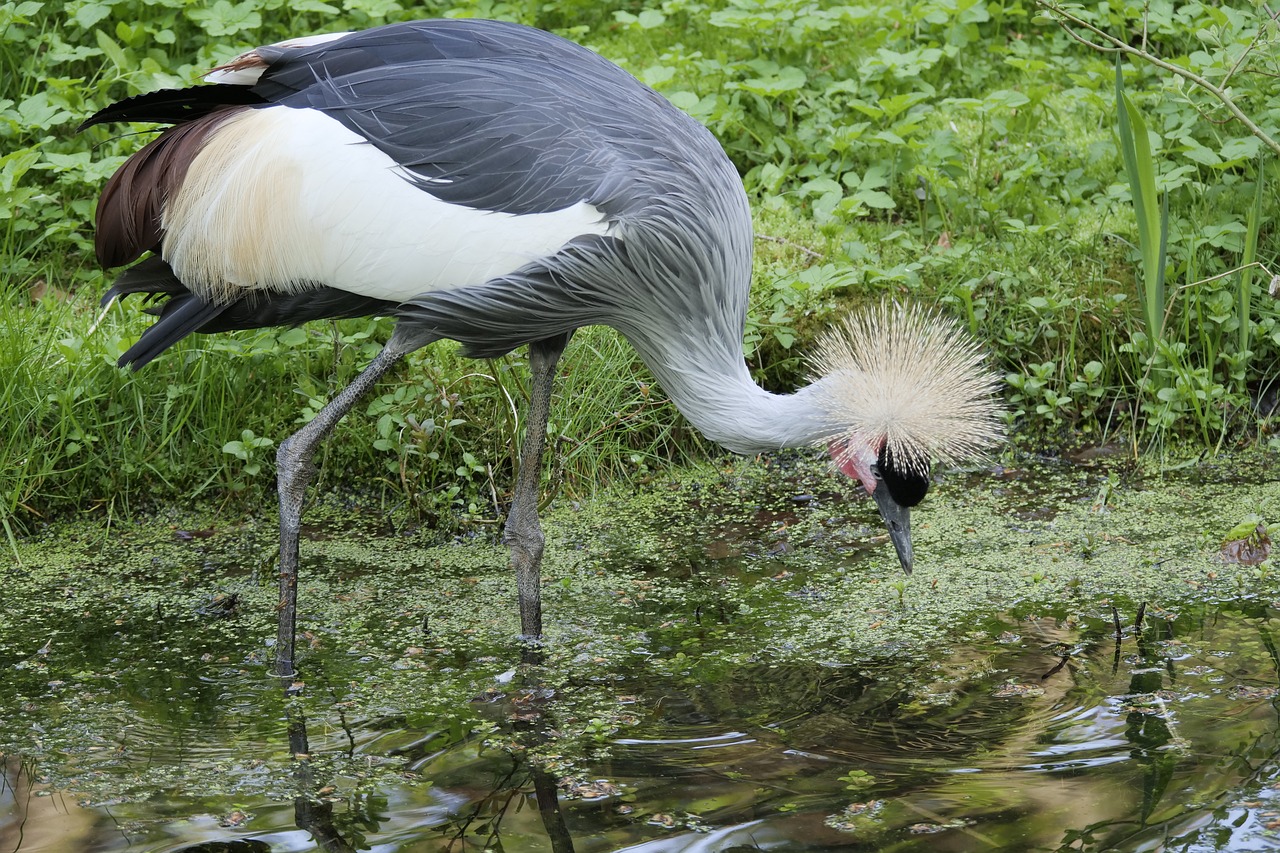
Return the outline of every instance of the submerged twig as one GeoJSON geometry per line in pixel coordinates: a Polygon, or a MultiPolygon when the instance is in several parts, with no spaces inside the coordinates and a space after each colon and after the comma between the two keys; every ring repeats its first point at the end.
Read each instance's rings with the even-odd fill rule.
{"type": "Polygon", "coordinates": [[[1071,658],[1071,654],[1064,654],[1058,663],[1052,668],[1041,676],[1040,680],[1046,680],[1060,671],[1067,665],[1071,658]]]}

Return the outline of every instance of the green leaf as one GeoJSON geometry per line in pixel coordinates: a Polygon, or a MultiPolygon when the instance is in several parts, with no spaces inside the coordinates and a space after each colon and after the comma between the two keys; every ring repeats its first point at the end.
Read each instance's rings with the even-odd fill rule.
{"type": "Polygon", "coordinates": [[[403,11],[402,5],[396,0],[345,0],[344,5],[347,10],[361,12],[371,18],[380,20],[385,19],[395,13],[403,11]]]}
{"type": "Polygon", "coordinates": [[[19,3],[12,7],[11,13],[17,20],[27,19],[41,11],[45,4],[37,0],[26,0],[26,2],[19,3]]]}
{"type": "Polygon", "coordinates": [[[282,346],[291,347],[296,347],[305,343],[308,337],[306,331],[301,327],[293,327],[279,334],[277,339],[282,346]]]}
{"type": "Polygon", "coordinates": [[[904,113],[912,107],[929,99],[925,93],[913,91],[880,98],[878,104],[888,118],[893,119],[904,113]]]}
{"type": "Polygon", "coordinates": [[[1186,158],[1202,165],[1216,167],[1222,164],[1222,158],[1214,151],[1202,145],[1198,141],[1188,137],[1180,140],[1186,148],[1182,153],[1186,158]]]}
{"type": "Polygon", "coordinates": [[[1230,140],[1223,145],[1219,152],[1223,160],[1228,161],[1222,165],[1231,165],[1239,162],[1257,157],[1261,149],[1261,141],[1255,136],[1246,136],[1230,140]]]}
{"type": "Polygon", "coordinates": [[[666,17],[662,12],[652,9],[647,9],[639,13],[638,18],[639,25],[644,29],[651,29],[662,26],[666,22],[666,17]]]}
{"type": "Polygon", "coordinates": [[[233,5],[227,0],[218,0],[211,7],[201,8],[189,8],[186,13],[189,18],[196,23],[210,36],[221,37],[234,35],[243,30],[256,30],[262,26],[262,19],[253,2],[249,0],[233,5]]]}
{"type": "Polygon", "coordinates": [[[883,191],[872,189],[865,189],[854,193],[853,197],[869,207],[880,209],[892,209],[896,208],[896,204],[892,197],[883,191]]]}
{"type": "Polygon", "coordinates": [[[112,11],[111,6],[107,4],[88,2],[79,6],[70,18],[79,26],[87,30],[111,15],[112,11]]]}
{"type": "Polygon", "coordinates": [[[984,103],[988,106],[996,106],[1007,109],[1015,109],[1030,103],[1030,98],[1022,92],[1001,89],[991,92],[984,99],[984,103]]]}
{"type": "Polygon", "coordinates": [[[664,65],[655,65],[644,69],[639,76],[644,83],[649,86],[655,88],[659,88],[675,77],[676,69],[670,66],[664,65]]]}
{"type": "Polygon", "coordinates": [[[1256,534],[1259,526],[1266,527],[1263,517],[1255,513],[1247,515],[1222,537],[1223,543],[1247,539],[1256,534]]]}
{"type": "Polygon", "coordinates": [[[798,68],[791,66],[779,69],[775,74],[766,77],[749,79],[738,84],[734,84],[734,88],[738,88],[767,97],[772,97],[803,88],[806,82],[807,78],[804,72],[798,68]]]}
{"type": "Polygon", "coordinates": [[[33,128],[43,130],[66,123],[73,118],[72,114],[61,105],[53,103],[48,91],[38,91],[19,103],[17,110],[23,124],[28,128],[33,128]]]}
{"type": "Polygon", "coordinates": [[[319,0],[292,0],[289,4],[289,9],[293,12],[310,12],[328,15],[335,15],[340,14],[341,10],[337,7],[319,0]]]}
{"type": "Polygon", "coordinates": [[[14,190],[23,177],[39,160],[41,156],[41,149],[34,147],[17,150],[0,157],[0,192],[9,192],[14,190]]]}

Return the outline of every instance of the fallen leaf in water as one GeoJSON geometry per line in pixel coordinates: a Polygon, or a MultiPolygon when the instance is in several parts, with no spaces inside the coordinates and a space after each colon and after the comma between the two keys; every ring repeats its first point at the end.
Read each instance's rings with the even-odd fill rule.
{"type": "Polygon", "coordinates": [[[1006,682],[998,687],[993,691],[993,695],[998,698],[1006,698],[1035,697],[1043,695],[1045,690],[1042,686],[1022,684],[1015,682],[1006,682]]]}
{"type": "Polygon", "coordinates": [[[234,810],[219,820],[219,825],[223,827],[233,828],[242,826],[251,819],[253,815],[239,810],[234,810]]]}
{"type": "Polygon", "coordinates": [[[1220,556],[1225,562],[1243,565],[1257,565],[1269,558],[1271,547],[1271,540],[1268,534],[1266,523],[1259,516],[1251,515],[1231,530],[1225,538],[1220,551],[1220,556]]]}

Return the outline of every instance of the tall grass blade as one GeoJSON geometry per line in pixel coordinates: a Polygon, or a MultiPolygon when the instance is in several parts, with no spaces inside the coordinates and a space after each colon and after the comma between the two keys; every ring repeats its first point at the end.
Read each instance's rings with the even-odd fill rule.
{"type": "Polygon", "coordinates": [[[1241,270],[1237,296],[1237,317],[1239,322],[1238,339],[1238,354],[1242,357],[1251,350],[1251,325],[1250,320],[1253,271],[1252,265],[1256,262],[1257,246],[1262,216],[1265,169],[1260,161],[1257,168],[1254,201],[1247,218],[1247,229],[1241,263],[1241,270]]]}
{"type": "Polygon", "coordinates": [[[1162,338],[1165,301],[1165,243],[1167,239],[1167,198],[1163,207],[1158,201],[1155,180],[1155,164],[1151,153],[1146,124],[1141,114],[1124,94],[1122,64],[1116,63],[1116,90],[1118,131],[1121,153],[1129,183],[1136,217],[1141,265],[1141,282],[1138,296],[1143,309],[1143,319],[1152,352],[1157,341],[1162,338]]]}

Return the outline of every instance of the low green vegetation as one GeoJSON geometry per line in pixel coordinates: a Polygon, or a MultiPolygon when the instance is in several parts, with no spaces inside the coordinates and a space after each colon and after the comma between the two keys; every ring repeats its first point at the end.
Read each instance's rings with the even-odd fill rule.
{"type": "MultiPolygon", "coordinates": [[[[804,380],[806,341],[845,307],[885,295],[941,305],[967,322],[1005,376],[1011,435],[1028,446],[1115,442],[1138,454],[1270,444],[1280,315],[1268,290],[1279,267],[1274,223],[1280,26],[1257,4],[1111,3],[1083,9],[1017,2],[954,0],[848,5],[790,0],[510,3],[481,0],[410,4],[389,0],[266,0],[192,5],[178,0],[21,0],[0,6],[0,470],[0,521],[10,539],[50,515],[85,509],[117,514],[190,498],[255,504],[269,495],[274,446],[360,370],[389,331],[389,321],[364,320],[190,340],[136,375],[113,364],[149,321],[137,305],[99,309],[107,276],[93,262],[91,222],[97,190],[125,156],[151,137],[143,127],[74,130],[96,108],[127,94],[194,82],[202,71],[249,47],[299,34],[357,28],[428,15],[504,17],[559,31],[617,61],[710,127],[739,166],[757,212],[756,282],[747,340],[752,367],[765,386],[783,391],[804,380]]],[[[345,423],[324,451],[322,487],[333,493],[360,488],[429,521],[494,521],[506,499],[523,410],[523,353],[494,362],[468,362],[443,343],[417,355],[345,423]]],[[[552,483],[570,492],[708,453],[622,342],[606,329],[577,335],[566,358],[553,436],[552,483]]]]}

